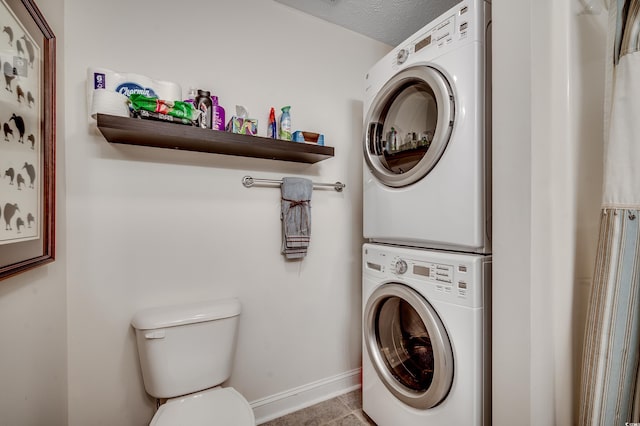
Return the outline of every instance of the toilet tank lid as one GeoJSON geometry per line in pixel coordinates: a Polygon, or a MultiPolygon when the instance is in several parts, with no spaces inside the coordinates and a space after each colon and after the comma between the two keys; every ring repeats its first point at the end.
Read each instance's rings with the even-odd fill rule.
{"type": "Polygon", "coordinates": [[[141,311],[135,314],[131,322],[132,326],[136,329],[141,330],[146,330],[171,327],[188,324],[210,321],[232,317],[240,315],[241,309],[241,305],[238,299],[234,298],[230,299],[203,301],[193,303],[177,305],[149,308],[141,311]]]}

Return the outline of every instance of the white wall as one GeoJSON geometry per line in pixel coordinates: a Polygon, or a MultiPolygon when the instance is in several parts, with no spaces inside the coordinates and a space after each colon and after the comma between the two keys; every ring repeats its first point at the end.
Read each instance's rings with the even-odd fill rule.
{"type": "Polygon", "coordinates": [[[603,139],[604,91],[608,12],[595,1],[597,14],[586,14],[580,1],[570,2],[568,21],[570,25],[569,80],[571,89],[569,102],[572,145],[572,154],[575,159],[573,174],[573,197],[575,224],[571,230],[575,247],[575,258],[571,267],[572,287],[560,295],[558,306],[564,311],[571,333],[566,335],[559,345],[563,354],[562,362],[556,370],[556,375],[563,375],[565,369],[571,371],[571,376],[565,379],[563,385],[565,389],[572,390],[571,394],[559,399],[557,406],[558,425],[578,421],[581,363],[587,309],[593,276],[599,231],[603,170],[603,139]]]}
{"type": "Polygon", "coordinates": [[[38,426],[43,425],[63,426],[67,424],[67,332],[66,309],[66,268],[65,179],[64,84],[64,0],[38,1],[39,8],[56,36],[58,51],[57,58],[58,84],[57,103],[58,114],[57,127],[57,156],[56,261],[49,264],[0,282],[0,425],[38,426]]]}
{"type": "Polygon", "coordinates": [[[235,367],[230,383],[252,401],[345,374],[357,385],[360,362],[361,134],[363,77],[370,66],[387,52],[390,47],[270,1],[195,2],[66,0],[66,83],[69,94],[66,102],[69,269],[68,273],[69,351],[69,425],[141,425],[150,419],[155,403],[144,393],[130,319],[136,311],[145,307],[237,295],[243,305],[235,367]],[[110,145],[88,127],[84,87],[87,67],[99,66],[181,83],[184,93],[191,86],[213,90],[230,116],[236,104],[244,105],[260,123],[260,134],[265,134],[269,107],[291,105],[293,128],[324,132],[327,145],[336,147],[336,157],[314,165],[127,146],[110,145]],[[312,202],[313,229],[308,257],[301,262],[284,262],[280,249],[279,189],[275,188],[243,188],[240,178],[247,174],[263,179],[302,175],[321,182],[341,181],[347,184],[346,192],[314,191],[312,202]]]}
{"type": "Polygon", "coordinates": [[[595,254],[601,186],[602,124],[602,107],[604,87],[604,50],[606,15],[584,15],[579,1],[567,2],[518,0],[494,3],[494,200],[493,408],[493,425],[573,425],[577,418],[574,399],[578,390],[585,310],[595,254]]]}
{"type": "Polygon", "coordinates": [[[493,392],[493,423],[498,426],[526,422],[530,415],[529,403],[531,396],[528,366],[531,362],[530,347],[530,304],[527,296],[530,284],[531,228],[531,168],[530,156],[531,134],[531,110],[530,91],[532,70],[529,49],[531,33],[530,19],[515,20],[510,18],[529,10],[529,0],[515,0],[492,5],[493,23],[493,250],[494,257],[493,270],[492,332],[493,364],[492,382],[493,392]]]}

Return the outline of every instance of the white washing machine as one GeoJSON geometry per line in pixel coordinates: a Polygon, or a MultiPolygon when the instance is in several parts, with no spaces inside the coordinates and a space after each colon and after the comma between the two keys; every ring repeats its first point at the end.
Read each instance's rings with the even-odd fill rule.
{"type": "Polygon", "coordinates": [[[379,426],[422,426],[426,425],[451,426],[487,426],[491,425],[490,402],[490,281],[491,257],[486,255],[468,254],[373,244],[364,244],[363,250],[363,410],[379,426]]]}
{"type": "Polygon", "coordinates": [[[463,0],[389,53],[368,72],[365,82],[364,115],[364,155],[363,232],[368,241],[481,253],[490,253],[491,218],[490,85],[490,3],[485,0],[463,0]]]}

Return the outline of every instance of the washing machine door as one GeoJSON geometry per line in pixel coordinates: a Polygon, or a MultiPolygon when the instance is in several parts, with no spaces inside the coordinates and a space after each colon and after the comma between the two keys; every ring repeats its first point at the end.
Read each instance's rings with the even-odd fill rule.
{"type": "Polygon", "coordinates": [[[449,141],[454,122],[454,97],[450,86],[443,74],[433,67],[422,65],[410,67],[399,72],[386,83],[373,100],[365,121],[364,154],[365,160],[373,175],[383,184],[390,187],[403,187],[416,182],[426,176],[434,167],[441,157],[449,141]]]}
{"type": "Polygon", "coordinates": [[[365,307],[363,323],[365,345],[372,363],[379,377],[390,392],[407,405],[419,409],[428,409],[436,406],[445,399],[452,385],[454,370],[454,362],[451,344],[443,324],[433,307],[420,295],[410,287],[396,283],[389,283],[381,286],[371,295],[365,307]]]}

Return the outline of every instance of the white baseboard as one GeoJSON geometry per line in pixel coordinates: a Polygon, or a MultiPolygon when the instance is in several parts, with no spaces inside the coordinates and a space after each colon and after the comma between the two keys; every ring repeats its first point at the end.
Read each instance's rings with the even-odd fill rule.
{"type": "Polygon", "coordinates": [[[361,369],[359,368],[295,388],[251,402],[250,404],[255,414],[256,422],[258,425],[282,416],[357,389],[360,388],[361,369]]]}

